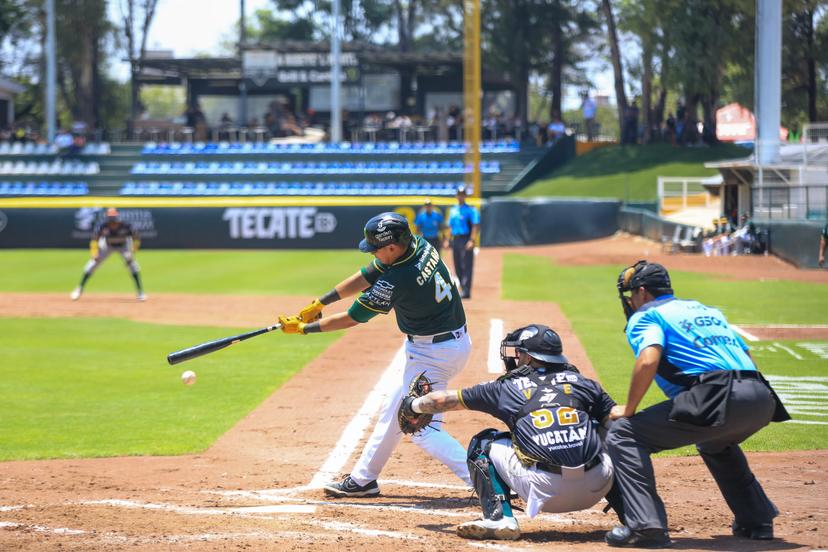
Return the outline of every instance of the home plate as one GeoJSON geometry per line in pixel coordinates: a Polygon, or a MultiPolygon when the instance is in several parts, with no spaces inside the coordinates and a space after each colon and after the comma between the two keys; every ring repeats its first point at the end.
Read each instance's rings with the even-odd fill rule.
{"type": "Polygon", "coordinates": [[[253,514],[270,513],[314,513],[316,510],[316,506],[312,505],[294,504],[296,505],[284,504],[278,505],[255,506],[247,507],[225,508],[224,510],[228,512],[244,514],[247,513],[253,514]]]}

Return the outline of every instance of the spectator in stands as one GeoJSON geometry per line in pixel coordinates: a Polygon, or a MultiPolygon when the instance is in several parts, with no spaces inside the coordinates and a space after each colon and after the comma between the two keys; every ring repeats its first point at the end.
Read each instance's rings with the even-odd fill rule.
{"type": "Polygon", "coordinates": [[[674,146],[676,146],[676,120],[672,112],[670,112],[666,120],[664,130],[663,132],[664,136],[664,141],[669,143],[674,146]]]}
{"type": "Polygon", "coordinates": [[[684,144],[685,134],[684,132],[687,121],[687,114],[686,109],[683,103],[680,100],[677,105],[676,120],[676,141],[680,144],[684,144]]]}
{"type": "Polygon", "coordinates": [[[582,100],[581,109],[588,141],[593,141],[594,137],[594,131],[595,119],[597,111],[597,107],[595,101],[590,96],[588,91],[584,91],[581,95],[582,100]]]}
{"type": "Polygon", "coordinates": [[[824,267],[825,263],[825,258],[826,248],[828,248],[828,221],[823,228],[820,236],[820,240],[818,256],[818,263],[819,267],[824,267]]]}
{"type": "Polygon", "coordinates": [[[54,143],[58,150],[58,156],[65,156],[69,153],[70,149],[73,145],[73,136],[68,130],[64,129],[59,129],[55,136],[54,143]]]}
{"type": "Polygon", "coordinates": [[[466,203],[466,189],[464,185],[460,185],[456,192],[457,204],[450,209],[448,226],[450,238],[445,241],[444,247],[448,249],[450,240],[453,254],[454,271],[460,281],[461,295],[462,299],[469,299],[472,287],[474,254],[474,250],[480,222],[479,211],[474,207],[466,203]]]}
{"type": "Polygon", "coordinates": [[[192,116],[192,127],[194,130],[194,140],[203,142],[207,140],[208,131],[208,127],[206,118],[198,103],[195,103],[192,107],[192,111],[191,116],[188,112],[188,121],[192,116]]]}
{"type": "Polygon", "coordinates": [[[787,138],[787,142],[793,144],[797,144],[801,143],[801,139],[802,137],[801,132],[797,123],[793,123],[792,128],[788,131],[787,138]]]}
{"type": "Polygon", "coordinates": [[[418,214],[415,219],[416,232],[421,235],[440,253],[441,248],[441,235],[445,227],[443,215],[439,211],[434,209],[431,199],[426,199],[423,208],[418,214]]]}
{"type": "Polygon", "coordinates": [[[448,128],[449,140],[461,140],[461,134],[462,116],[460,108],[456,105],[450,105],[446,121],[448,128]]]}
{"type": "Polygon", "coordinates": [[[554,144],[557,140],[566,134],[566,126],[562,120],[559,112],[555,111],[552,116],[552,120],[547,127],[547,137],[550,144],[554,144]]]}

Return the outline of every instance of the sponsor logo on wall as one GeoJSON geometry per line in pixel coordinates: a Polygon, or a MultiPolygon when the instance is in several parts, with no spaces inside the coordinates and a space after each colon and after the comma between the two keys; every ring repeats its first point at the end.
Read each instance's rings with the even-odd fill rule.
{"type": "Polygon", "coordinates": [[[319,212],[315,207],[302,207],[268,208],[229,208],[224,211],[222,219],[228,222],[230,239],[312,239],[316,234],[333,232],[337,225],[337,220],[334,214],[329,212],[319,212]]]}
{"type": "MultiPolygon", "coordinates": [[[[151,211],[147,209],[119,209],[119,216],[120,220],[129,223],[139,234],[142,239],[152,238],[156,238],[158,234],[153,216],[151,211]]],[[[72,238],[89,238],[95,228],[105,220],[105,208],[81,208],[76,211],[74,216],[75,220],[75,225],[72,234],[72,238]]]]}

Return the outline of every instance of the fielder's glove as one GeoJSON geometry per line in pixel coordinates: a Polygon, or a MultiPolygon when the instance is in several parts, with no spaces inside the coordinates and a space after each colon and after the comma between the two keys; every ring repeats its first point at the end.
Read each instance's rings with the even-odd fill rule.
{"type": "Polygon", "coordinates": [[[425,376],[425,372],[423,372],[411,380],[408,392],[402,401],[398,409],[397,416],[399,426],[402,432],[406,434],[414,434],[422,430],[432,422],[433,415],[414,412],[411,406],[414,400],[427,394],[432,391],[432,382],[425,376]]]}
{"type": "Polygon", "coordinates": [[[298,317],[300,318],[302,322],[307,323],[312,322],[321,318],[324,306],[319,299],[314,299],[314,301],[307,306],[300,310],[298,317]]]}
{"type": "Polygon", "coordinates": [[[305,334],[304,329],[306,324],[297,316],[290,316],[282,315],[278,317],[278,321],[281,326],[282,331],[287,334],[305,334]]]}

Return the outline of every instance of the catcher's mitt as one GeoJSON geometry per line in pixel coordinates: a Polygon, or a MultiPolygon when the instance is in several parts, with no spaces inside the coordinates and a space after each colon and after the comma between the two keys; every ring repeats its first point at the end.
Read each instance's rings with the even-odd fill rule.
{"type": "Polygon", "coordinates": [[[411,380],[408,392],[403,398],[397,413],[398,424],[402,432],[406,434],[414,434],[422,430],[432,422],[433,415],[414,412],[411,406],[414,400],[427,394],[432,391],[432,382],[426,377],[425,372],[423,372],[411,380]]]}

